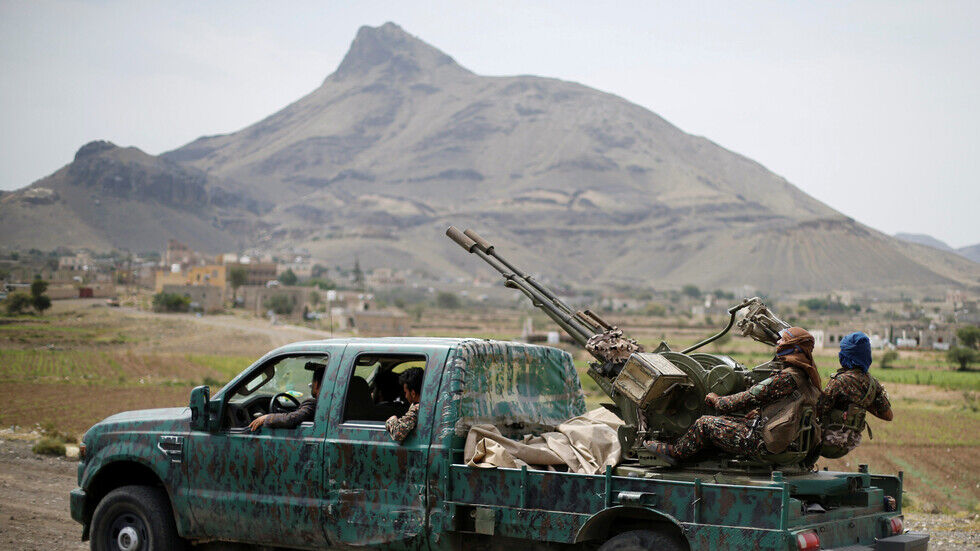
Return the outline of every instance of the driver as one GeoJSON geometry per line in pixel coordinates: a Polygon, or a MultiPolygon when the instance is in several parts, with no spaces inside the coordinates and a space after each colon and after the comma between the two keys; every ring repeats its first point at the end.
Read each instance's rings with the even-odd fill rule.
{"type": "Polygon", "coordinates": [[[254,432],[264,425],[270,428],[295,428],[304,422],[313,420],[318,396],[320,392],[321,383],[326,366],[317,362],[307,362],[304,367],[313,372],[310,385],[311,397],[303,401],[297,409],[291,412],[285,413],[265,414],[253,420],[249,425],[249,429],[254,432]]]}

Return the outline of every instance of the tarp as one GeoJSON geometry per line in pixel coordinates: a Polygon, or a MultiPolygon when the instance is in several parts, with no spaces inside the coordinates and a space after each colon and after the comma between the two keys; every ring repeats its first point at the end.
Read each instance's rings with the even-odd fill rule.
{"type": "Polygon", "coordinates": [[[595,474],[602,472],[606,465],[614,466],[620,462],[622,450],[617,437],[617,430],[624,422],[604,408],[598,408],[559,424],[554,432],[547,432],[538,436],[527,435],[520,441],[504,437],[496,426],[484,424],[472,426],[468,433],[464,449],[464,460],[467,465],[484,468],[502,467],[517,468],[524,466],[549,469],[561,465],[567,466],[569,472],[595,474]]]}

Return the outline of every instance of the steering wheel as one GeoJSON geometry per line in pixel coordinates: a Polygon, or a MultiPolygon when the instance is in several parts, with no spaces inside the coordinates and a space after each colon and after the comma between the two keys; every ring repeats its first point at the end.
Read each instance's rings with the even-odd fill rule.
{"type": "Polygon", "coordinates": [[[270,400],[270,405],[269,409],[271,413],[282,413],[294,411],[300,407],[300,403],[296,397],[286,392],[281,392],[274,395],[270,400]],[[280,402],[280,398],[286,398],[288,402],[291,402],[291,407],[285,405],[280,402]]]}

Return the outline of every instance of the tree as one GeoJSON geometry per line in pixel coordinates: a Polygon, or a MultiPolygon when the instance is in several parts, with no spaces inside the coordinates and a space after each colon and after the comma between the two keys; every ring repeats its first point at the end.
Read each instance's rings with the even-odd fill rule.
{"type": "Polygon", "coordinates": [[[153,296],[153,309],[157,312],[187,312],[190,308],[191,299],[183,295],[172,293],[158,293],[153,296]]]}
{"type": "Polygon", "coordinates": [[[8,314],[15,315],[23,313],[32,306],[32,297],[26,292],[19,291],[9,294],[5,301],[5,306],[8,314]]]}
{"type": "Polygon", "coordinates": [[[233,298],[237,300],[237,289],[246,283],[247,279],[247,270],[242,266],[235,266],[230,269],[228,274],[229,280],[229,284],[231,285],[233,292],[233,298]]]}
{"type": "Polygon", "coordinates": [[[290,286],[294,285],[298,282],[298,278],[294,272],[290,268],[279,275],[278,280],[284,285],[290,286]]]}
{"type": "Polygon", "coordinates": [[[286,294],[276,294],[266,298],[263,303],[263,306],[277,314],[282,315],[290,315],[295,307],[295,300],[293,296],[286,294]]]}
{"type": "Polygon", "coordinates": [[[880,363],[882,369],[888,369],[893,367],[894,361],[898,359],[898,352],[893,350],[889,350],[884,353],[881,359],[880,363]]]}
{"type": "Polygon", "coordinates": [[[701,298],[701,293],[700,289],[696,286],[691,284],[687,284],[682,289],[682,293],[687,296],[693,298],[701,298]]]}
{"type": "Polygon", "coordinates": [[[314,264],[311,271],[311,278],[319,278],[326,275],[328,271],[327,267],[320,264],[314,264]]]}
{"type": "Polygon", "coordinates": [[[353,282],[357,289],[363,290],[364,286],[364,276],[363,272],[360,267],[358,258],[355,258],[354,268],[352,274],[353,282]]]}
{"type": "Polygon", "coordinates": [[[33,307],[39,314],[43,314],[44,311],[51,307],[51,301],[49,297],[44,294],[48,286],[49,283],[37,277],[31,284],[31,298],[33,307]]]}
{"type": "Polygon", "coordinates": [[[958,370],[967,370],[970,364],[977,360],[977,354],[973,349],[962,347],[951,348],[947,353],[947,359],[951,362],[959,365],[958,370]]]}
{"type": "Polygon", "coordinates": [[[48,282],[43,280],[38,277],[33,280],[31,284],[31,295],[35,297],[41,295],[45,293],[48,287],[48,282]]]}
{"type": "Polygon", "coordinates": [[[436,299],[436,303],[438,307],[448,309],[455,309],[461,307],[461,301],[456,295],[450,292],[443,292],[438,292],[436,299]]]}
{"type": "Polygon", "coordinates": [[[32,304],[34,308],[38,313],[43,315],[43,312],[51,307],[52,303],[50,298],[46,295],[40,295],[32,298],[32,304]]]}
{"type": "Polygon", "coordinates": [[[312,306],[315,311],[321,302],[322,298],[319,291],[315,290],[310,292],[309,298],[309,302],[312,306]]]}
{"type": "Polygon", "coordinates": [[[957,330],[957,336],[960,342],[960,344],[968,348],[977,349],[980,344],[980,327],[972,325],[962,327],[957,330]]]}

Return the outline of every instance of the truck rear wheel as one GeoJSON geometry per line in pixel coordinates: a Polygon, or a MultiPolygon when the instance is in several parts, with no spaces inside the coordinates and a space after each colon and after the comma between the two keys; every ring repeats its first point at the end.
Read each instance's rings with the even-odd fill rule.
{"type": "Polygon", "coordinates": [[[162,551],[179,550],[184,548],[184,542],[178,535],[167,494],[159,489],[146,486],[123,486],[108,493],[100,502],[94,511],[91,528],[90,547],[91,551],[162,551]]]}
{"type": "Polygon", "coordinates": [[[684,547],[674,538],[668,535],[648,530],[634,530],[619,534],[606,541],[599,549],[599,551],[645,551],[649,550],[664,551],[684,551],[684,547]]]}

